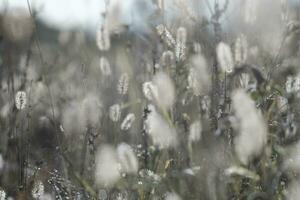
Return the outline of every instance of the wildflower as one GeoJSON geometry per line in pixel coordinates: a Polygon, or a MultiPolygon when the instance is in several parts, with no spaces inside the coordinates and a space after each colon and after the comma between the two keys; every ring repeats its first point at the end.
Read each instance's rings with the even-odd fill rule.
{"type": "Polygon", "coordinates": [[[6,192],[4,190],[0,189],[0,200],[5,200],[6,198],[6,192]]]}
{"type": "Polygon", "coordinates": [[[201,141],[202,134],[201,136],[202,129],[202,125],[200,120],[197,120],[193,122],[190,126],[189,133],[189,137],[188,139],[190,143],[199,141],[200,139],[201,141]]]}
{"type": "Polygon", "coordinates": [[[112,121],[115,122],[119,121],[119,120],[121,116],[121,108],[119,104],[115,104],[111,106],[109,110],[109,116],[112,121]]]}
{"type": "Polygon", "coordinates": [[[174,56],[173,52],[168,50],[168,51],[163,52],[162,57],[162,65],[166,67],[174,66],[174,56]]]}
{"type": "Polygon", "coordinates": [[[155,85],[150,81],[151,82],[147,82],[143,83],[143,92],[145,97],[149,100],[153,100],[157,98],[158,98],[158,90],[156,86],[157,85],[155,85]]]}
{"type": "Polygon", "coordinates": [[[181,200],[180,196],[177,194],[173,192],[172,193],[168,192],[165,196],[165,200],[181,200]]]}
{"type": "Polygon", "coordinates": [[[154,144],[156,145],[160,148],[166,148],[173,147],[177,145],[177,139],[176,130],[158,113],[153,105],[148,105],[150,112],[146,120],[145,121],[145,128],[147,132],[151,137],[154,144]]]}
{"type": "Polygon", "coordinates": [[[111,186],[115,183],[120,179],[120,174],[119,169],[120,169],[116,151],[110,146],[108,145],[103,145],[98,151],[96,154],[95,163],[96,163],[95,170],[95,180],[96,184],[109,187],[111,186]]]}
{"type": "Polygon", "coordinates": [[[193,49],[194,53],[199,54],[202,52],[202,49],[200,44],[196,42],[194,42],[193,45],[193,49]]]}
{"type": "Polygon", "coordinates": [[[97,44],[98,48],[102,51],[106,51],[110,49],[110,36],[107,25],[105,24],[107,23],[103,23],[103,25],[98,29],[96,37],[97,44]]]}
{"type": "Polygon", "coordinates": [[[74,101],[69,105],[64,108],[62,114],[62,126],[64,130],[64,133],[68,135],[76,134],[80,134],[84,132],[86,132],[85,131],[87,124],[84,113],[82,111],[80,103],[74,101]]]}
{"type": "Polygon", "coordinates": [[[121,126],[121,130],[126,130],[131,129],[129,128],[133,125],[132,124],[135,120],[135,115],[133,113],[129,113],[125,118],[122,123],[121,126]]]}
{"type": "Polygon", "coordinates": [[[256,108],[254,103],[248,95],[243,90],[239,89],[234,92],[232,96],[233,106],[236,116],[239,121],[238,127],[235,128],[239,130],[239,135],[234,139],[236,153],[241,162],[246,165],[253,157],[259,155],[265,145],[267,141],[267,129],[262,115],[256,108]]]}
{"type": "Polygon", "coordinates": [[[22,91],[18,91],[16,94],[15,99],[15,104],[17,109],[20,110],[24,109],[26,106],[27,100],[26,96],[26,92],[22,91]]]}
{"type": "Polygon", "coordinates": [[[125,74],[122,74],[119,80],[118,87],[117,87],[119,94],[124,95],[127,93],[128,89],[129,81],[129,77],[127,73],[123,73],[125,74]]]}
{"type": "Polygon", "coordinates": [[[175,46],[176,42],[174,38],[170,32],[164,25],[161,24],[156,27],[158,33],[163,40],[166,41],[167,45],[170,47],[171,47],[175,46]]]}
{"type": "Polygon", "coordinates": [[[220,42],[217,47],[217,54],[218,62],[221,68],[224,72],[230,73],[233,71],[234,63],[233,65],[232,55],[230,47],[226,44],[222,42],[220,42]]]}
{"type": "Polygon", "coordinates": [[[157,88],[157,97],[156,102],[157,100],[158,105],[165,109],[170,109],[173,105],[175,101],[175,89],[173,83],[173,82],[169,76],[165,73],[163,72],[159,72],[154,76],[152,81],[157,88]]]}
{"type": "Polygon", "coordinates": [[[36,199],[40,199],[44,194],[44,184],[40,181],[38,181],[34,183],[31,193],[33,198],[36,199]]]}
{"type": "Polygon", "coordinates": [[[117,150],[118,159],[121,165],[121,171],[127,173],[137,173],[138,169],[138,161],[135,154],[134,153],[133,149],[129,145],[125,143],[122,143],[118,145],[117,150]]]}
{"type": "Polygon", "coordinates": [[[299,91],[300,89],[300,76],[298,75],[296,76],[288,76],[286,82],[286,91],[289,93],[295,93],[299,91]]]}
{"type": "Polygon", "coordinates": [[[102,189],[100,191],[99,189],[98,196],[99,200],[107,200],[108,199],[108,195],[106,191],[107,190],[102,189]]]}
{"type": "Polygon", "coordinates": [[[81,109],[83,113],[84,117],[84,119],[87,123],[88,124],[94,126],[100,121],[101,114],[101,104],[98,97],[92,94],[88,94],[83,100],[81,105],[81,109]]]}
{"type": "Polygon", "coordinates": [[[195,96],[198,96],[208,91],[208,90],[210,86],[209,74],[208,73],[207,66],[205,58],[201,55],[199,54],[191,59],[191,68],[189,69],[188,82],[188,88],[192,90],[195,96]]]}
{"type": "Polygon", "coordinates": [[[245,35],[242,34],[240,37],[238,37],[235,43],[235,61],[238,65],[239,64],[245,63],[246,60],[248,55],[248,45],[247,40],[245,36],[245,35]]]}
{"type": "Polygon", "coordinates": [[[185,56],[186,43],[187,37],[187,32],[185,28],[184,27],[180,27],[177,31],[176,40],[176,47],[175,52],[176,50],[176,56],[177,60],[183,60],[185,56]]]}
{"type": "Polygon", "coordinates": [[[110,76],[112,72],[111,71],[110,64],[107,58],[103,56],[101,57],[100,58],[100,62],[99,60],[100,65],[100,69],[103,75],[106,76],[110,76]]]}

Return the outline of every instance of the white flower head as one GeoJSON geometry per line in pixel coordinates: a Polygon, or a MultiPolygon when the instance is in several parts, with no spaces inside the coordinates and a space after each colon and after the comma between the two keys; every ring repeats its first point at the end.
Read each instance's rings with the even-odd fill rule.
{"type": "Polygon", "coordinates": [[[195,96],[198,96],[207,92],[210,86],[209,73],[208,74],[207,64],[205,59],[202,55],[198,54],[198,55],[192,58],[191,61],[191,67],[189,71],[188,80],[188,88],[192,90],[195,96]]]}
{"type": "Polygon", "coordinates": [[[122,143],[118,145],[117,150],[118,159],[121,165],[121,171],[127,173],[133,173],[133,174],[137,173],[138,169],[138,161],[135,154],[133,150],[129,145],[125,143],[122,143]]]}
{"type": "Polygon", "coordinates": [[[179,29],[178,27],[176,38],[176,49],[175,47],[176,59],[179,60],[183,60],[185,57],[186,44],[187,38],[187,32],[185,28],[184,27],[180,27],[179,29]]]}
{"type": "Polygon", "coordinates": [[[129,84],[129,77],[127,73],[123,73],[125,74],[122,74],[119,80],[118,87],[117,87],[119,94],[124,95],[127,93],[129,84]]]}
{"type": "Polygon", "coordinates": [[[177,136],[175,128],[173,127],[158,113],[153,105],[149,105],[148,107],[150,111],[150,112],[146,121],[145,122],[145,126],[147,133],[151,136],[153,143],[159,147],[160,148],[164,148],[175,147],[177,144],[177,136]]]}
{"type": "Polygon", "coordinates": [[[163,66],[167,67],[174,66],[175,62],[174,57],[174,53],[172,51],[168,50],[169,51],[164,51],[162,55],[162,61],[161,61],[163,66]]]}
{"type": "Polygon", "coordinates": [[[157,90],[157,97],[156,102],[157,100],[158,105],[165,109],[170,109],[173,105],[175,101],[175,89],[173,83],[173,82],[169,76],[166,73],[162,72],[158,72],[153,78],[153,84],[156,86],[157,90]]]}
{"type": "Polygon", "coordinates": [[[108,145],[103,145],[97,152],[96,154],[95,163],[96,164],[95,169],[95,181],[97,185],[100,185],[108,187],[113,186],[120,178],[120,168],[118,158],[115,149],[108,145]]]}
{"type": "Polygon", "coordinates": [[[119,104],[116,104],[112,105],[109,109],[109,116],[112,121],[115,122],[119,121],[119,120],[121,116],[121,108],[119,104]]]}
{"type": "Polygon", "coordinates": [[[240,134],[234,139],[235,146],[235,150],[238,157],[241,162],[246,165],[253,157],[259,155],[265,145],[267,141],[267,128],[263,118],[262,114],[256,109],[255,104],[252,99],[248,96],[244,90],[241,89],[234,91],[232,97],[233,107],[235,111],[235,115],[239,121],[238,127],[235,127],[240,134]]]}
{"type": "Polygon", "coordinates": [[[98,28],[96,38],[98,48],[102,51],[106,51],[110,49],[110,34],[106,23],[104,23],[98,28]]]}
{"type": "Polygon", "coordinates": [[[143,83],[143,92],[145,97],[149,100],[153,100],[158,98],[158,90],[156,85],[155,85],[150,81],[148,82],[143,83]]]}
{"type": "Polygon", "coordinates": [[[125,118],[122,123],[121,126],[121,130],[129,130],[131,127],[136,118],[135,119],[135,115],[133,113],[129,113],[125,118]]]}
{"type": "Polygon", "coordinates": [[[40,181],[36,181],[33,186],[31,193],[33,198],[36,199],[40,199],[44,194],[44,184],[40,181]]]}
{"type": "Polygon", "coordinates": [[[248,55],[248,45],[247,41],[246,36],[242,34],[240,37],[238,37],[235,43],[235,61],[237,64],[241,64],[246,62],[248,55]]]}
{"type": "Polygon", "coordinates": [[[15,104],[17,109],[20,110],[24,109],[26,107],[27,101],[26,92],[24,91],[18,91],[15,96],[15,104]]]}
{"type": "Polygon", "coordinates": [[[190,143],[199,141],[200,139],[201,141],[202,135],[202,125],[200,120],[197,120],[193,122],[190,126],[189,134],[189,138],[188,139],[190,143]]]}
{"type": "Polygon", "coordinates": [[[112,74],[110,64],[107,58],[103,56],[101,56],[99,61],[101,73],[105,76],[110,76],[112,74]]]}
{"type": "Polygon", "coordinates": [[[4,190],[0,189],[0,200],[6,200],[6,192],[4,190]]]}
{"type": "Polygon", "coordinates": [[[180,196],[177,194],[173,192],[171,193],[172,192],[168,192],[165,196],[165,200],[181,200],[180,196]]]}
{"type": "Polygon", "coordinates": [[[218,62],[222,70],[227,73],[231,73],[233,70],[234,65],[232,57],[231,49],[230,48],[226,43],[220,42],[217,47],[217,54],[218,62]]]}

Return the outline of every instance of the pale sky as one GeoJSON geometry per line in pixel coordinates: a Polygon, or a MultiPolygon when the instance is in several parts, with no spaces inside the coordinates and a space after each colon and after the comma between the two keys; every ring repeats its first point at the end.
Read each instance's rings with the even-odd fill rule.
{"type": "MultiPolygon", "coordinates": [[[[61,29],[69,29],[78,28],[91,31],[95,29],[96,25],[101,22],[101,14],[105,8],[105,0],[29,0],[34,8],[39,11],[39,18],[41,19],[49,25],[61,29]]],[[[134,22],[138,27],[143,19],[140,15],[143,15],[145,11],[138,10],[133,3],[136,0],[109,0],[122,5],[122,13],[121,18],[125,21],[127,21],[134,16],[134,22]]],[[[13,12],[13,8],[20,7],[27,9],[27,0],[0,0],[0,10],[4,9],[6,4],[9,10],[9,11],[13,12]]],[[[289,0],[289,2],[300,4],[300,0],[289,0]]],[[[219,0],[220,4],[226,0],[219,0]]],[[[216,0],[209,0],[210,2],[214,2],[216,0]]],[[[238,0],[234,0],[233,2],[238,0]]]]}

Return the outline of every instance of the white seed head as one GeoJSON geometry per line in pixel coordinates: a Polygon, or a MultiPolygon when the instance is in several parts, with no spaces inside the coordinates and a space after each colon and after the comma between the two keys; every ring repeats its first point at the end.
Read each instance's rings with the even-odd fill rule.
{"type": "Polygon", "coordinates": [[[157,95],[158,95],[156,100],[159,106],[160,106],[165,109],[170,109],[173,105],[175,101],[175,89],[173,83],[173,82],[169,76],[166,73],[162,72],[158,72],[153,78],[153,83],[157,88],[157,95]]]}
{"type": "Polygon", "coordinates": [[[233,62],[232,55],[230,47],[226,44],[222,42],[220,42],[217,47],[217,54],[218,62],[222,70],[227,73],[231,73],[233,70],[234,64],[233,62]]]}
{"type": "Polygon", "coordinates": [[[207,92],[210,87],[210,82],[209,77],[206,60],[205,59],[202,55],[198,54],[198,55],[192,58],[191,61],[191,68],[189,69],[188,82],[188,88],[192,90],[195,96],[198,96],[206,92],[207,92]]]}
{"type": "Polygon", "coordinates": [[[127,173],[136,174],[138,171],[138,161],[134,152],[130,145],[129,145],[125,143],[122,143],[118,145],[117,150],[118,159],[121,165],[121,171],[125,173],[127,173]]]}
{"type": "Polygon", "coordinates": [[[176,58],[178,60],[184,60],[185,56],[186,45],[187,37],[187,32],[185,28],[184,27],[180,27],[179,29],[178,27],[176,38],[176,50],[175,48],[176,58]]]}
{"type": "Polygon", "coordinates": [[[135,115],[133,113],[129,113],[125,118],[122,123],[121,126],[121,130],[129,130],[131,127],[136,118],[135,119],[135,115]]]}
{"type": "Polygon", "coordinates": [[[162,65],[166,67],[174,66],[175,63],[174,60],[175,62],[174,57],[174,53],[172,51],[168,50],[169,51],[164,51],[162,55],[162,65]]]}
{"type": "Polygon", "coordinates": [[[44,184],[40,181],[36,181],[33,186],[31,193],[33,198],[36,199],[40,199],[44,194],[44,184]]]}
{"type": "Polygon", "coordinates": [[[172,192],[168,192],[165,196],[165,200],[181,200],[180,196],[177,194],[173,192],[171,193],[172,192]]]}
{"type": "Polygon", "coordinates": [[[98,48],[102,51],[106,51],[110,49],[110,34],[107,26],[106,23],[104,23],[98,28],[96,38],[98,48]]]}
{"type": "Polygon", "coordinates": [[[148,117],[145,121],[145,128],[147,132],[151,137],[154,144],[158,146],[160,148],[166,148],[173,147],[177,145],[177,136],[175,128],[174,128],[158,113],[153,105],[149,105],[148,107],[150,111],[148,117]]]}
{"type": "Polygon", "coordinates": [[[171,33],[164,25],[161,24],[156,27],[158,33],[162,39],[166,42],[169,47],[174,47],[176,43],[176,42],[172,34],[171,33]]]}
{"type": "Polygon", "coordinates": [[[129,84],[129,77],[127,73],[123,73],[125,74],[122,74],[119,80],[118,87],[117,87],[119,94],[124,95],[127,93],[129,84]]]}
{"type": "Polygon", "coordinates": [[[233,107],[235,111],[235,115],[239,121],[238,126],[234,127],[240,134],[234,139],[236,153],[239,159],[243,164],[247,165],[249,161],[260,154],[265,145],[267,141],[267,128],[263,118],[262,114],[256,109],[255,104],[252,99],[248,96],[244,90],[241,89],[234,91],[232,97],[233,107]]]}
{"type": "Polygon", "coordinates": [[[20,110],[24,109],[26,106],[27,101],[26,92],[22,91],[18,91],[15,96],[15,104],[17,109],[20,110]]]}
{"type": "Polygon", "coordinates": [[[121,116],[121,108],[119,104],[116,104],[112,105],[109,109],[109,116],[112,121],[115,122],[119,121],[119,120],[121,116]]]}
{"type": "Polygon", "coordinates": [[[153,100],[157,98],[158,98],[158,90],[156,86],[157,85],[155,85],[150,81],[148,82],[143,83],[143,92],[145,97],[149,100],[153,100]]]}
{"type": "Polygon", "coordinates": [[[235,61],[237,64],[241,64],[246,62],[248,55],[248,45],[247,41],[246,36],[242,34],[240,37],[238,37],[235,43],[235,61]]]}
{"type": "Polygon", "coordinates": [[[300,76],[298,75],[296,76],[288,76],[286,82],[286,91],[289,93],[294,93],[299,92],[300,88],[300,76]]]}
{"type": "Polygon", "coordinates": [[[195,43],[194,41],[193,46],[194,53],[199,54],[202,52],[202,48],[200,44],[196,42],[195,43]]]}
{"type": "Polygon", "coordinates": [[[97,122],[98,124],[100,120],[102,114],[101,109],[102,106],[100,101],[98,97],[92,94],[88,94],[83,100],[81,104],[81,106],[82,112],[84,116],[84,119],[88,125],[96,126],[97,122]]]}
{"type": "Polygon", "coordinates": [[[188,139],[190,143],[199,141],[200,139],[201,141],[202,135],[202,125],[200,120],[198,120],[194,121],[190,126],[189,131],[189,137],[188,139]]]}
{"type": "Polygon", "coordinates": [[[6,200],[6,192],[4,190],[0,189],[0,200],[6,200]]]}
{"type": "Polygon", "coordinates": [[[110,64],[107,58],[102,56],[99,61],[101,73],[105,76],[110,76],[112,74],[110,64]]]}
{"type": "Polygon", "coordinates": [[[115,149],[108,145],[103,145],[98,151],[96,154],[95,161],[96,166],[95,167],[95,181],[97,185],[99,185],[109,187],[114,185],[120,178],[120,173],[119,169],[120,169],[118,158],[115,149]]]}

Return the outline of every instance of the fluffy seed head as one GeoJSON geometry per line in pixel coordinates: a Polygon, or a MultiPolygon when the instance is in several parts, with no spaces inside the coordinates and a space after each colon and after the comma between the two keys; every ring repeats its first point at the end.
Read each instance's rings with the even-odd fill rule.
{"type": "Polygon", "coordinates": [[[234,65],[233,62],[232,55],[230,47],[226,44],[222,42],[220,42],[217,47],[217,54],[218,62],[222,70],[227,73],[231,73],[233,70],[234,65]]]}
{"type": "Polygon", "coordinates": [[[129,145],[125,143],[122,143],[118,145],[117,150],[118,159],[121,165],[121,171],[125,173],[131,173],[136,174],[138,171],[138,161],[135,154],[133,150],[129,145]]]}
{"type": "Polygon", "coordinates": [[[242,34],[240,37],[238,37],[235,43],[235,61],[237,64],[241,64],[246,62],[248,54],[248,45],[247,41],[246,36],[242,34]]]}
{"type": "Polygon", "coordinates": [[[188,139],[190,143],[199,141],[200,139],[201,141],[202,133],[202,125],[200,120],[198,120],[194,121],[190,126],[189,131],[189,137],[188,139]]]}
{"type": "Polygon", "coordinates": [[[95,163],[96,164],[95,169],[95,181],[97,185],[105,186],[108,187],[113,186],[120,178],[120,171],[119,173],[120,167],[119,162],[118,160],[116,151],[111,146],[107,145],[103,145],[98,151],[96,154],[95,163]]]}
{"type": "Polygon", "coordinates": [[[241,162],[246,165],[250,160],[256,156],[258,156],[264,147],[267,141],[267,129],[263,117],[260,112],[256,109],[255,105],[251,98],[247,95],[245,91],[241,89],[234,92],[232,96],[233,107],[235,111],[235,114],[239,122],[237,127],[233,127],[240,133],[234,140],[235,146],[235,150],[238,157],[241,162]]]}
{"type": "Polygon", "coordinates": [[[169,76],[166,73],[162,72],[158,72],[153,78],[153,83],[157,88],[157,95],[158,95],[156,100],[159,106],[160,106],[165,109],[170,109],[173,105],[175,101],[175,89],[173,83],[173,82],[169,76]]]}
{"type": "Polygon", "coordinates": [[[192,90],[195,96],[198,96],[206,92],[207,92],[210,87],[210,82],[209,77],[206,60],[205,59],[202,55],[198,54],[198,55],[192,58],[191,61],[191,67],[189,71],[188,80],[188,88],[192,90]]]}
{"type": "Polygon", "coordinates": [[[40,199],[44,194],[44,184],[40,181],[36,181],[33,186],[31,193],[33,198],[36,199],[40,199]]]}
{"type": "Polygon", "coordinates": [[[101,59],[99,61],[100,67],[100,69],[103,75],[106,76],[110,76],[112,74],[110,64],[107,58],[103,56],[99,58],[101,59]]]}
{"type": "Polygon", "coordinates": [[[124,95],[127,93],[129,84],[129,77],[127,73],[123,73],[125,74],[122,74],[119,80],[118,87],[117,87],[119,94],[124,95]]]}
{"type": "Polygon", "coordinates": [[[119,120],[121,116],[121,108],[119,104],[115,104],[111,106],[109,110],[109,116],[112,121],[115,122],[119,121],[119,120]]]}
{"type": "Polygon", "coordinates": [[[26,96],[26,92],[22,91],[18,91],[15,96],[15,104],[17,109],[20,110],[24,109],[26,106],[27,100],[26,96]]]}
{"type": "Polygon", "coordinates": [[[173,147],[177,145],[177,137],[176,130],[158,113],[153,105],[149,105],[148,107],[150,111],[150,112],[146,121],[145,119],[145,128],[147,132],[151,137],[154,144],[158,146],[160,148],[166,148],[173,147]]]}
{"type": "Polygon", "coordinates": [[[177,31],[176,40],[176,50],[175,48],[176,58],[178,60],[183,60],[185,57],[185,53],[187,37],[187,32],[185,28],[184,27],[180,27],[177,31]]]}
{"type": "Polygon", "coordinates": [[[106,51],[110,49],[110,34],[107,26],[106,23],[104,23],[98,28],[96,38],[98,48],[102,51],[106,51]]]}
{"type": "Polygon", "coordinates": [[[135,120],[135,115],[133,113],[129,113],[125,118],[122,123],[121,126],[121,130],[128,130],[130,129],[132,125],[135,120]]]}

